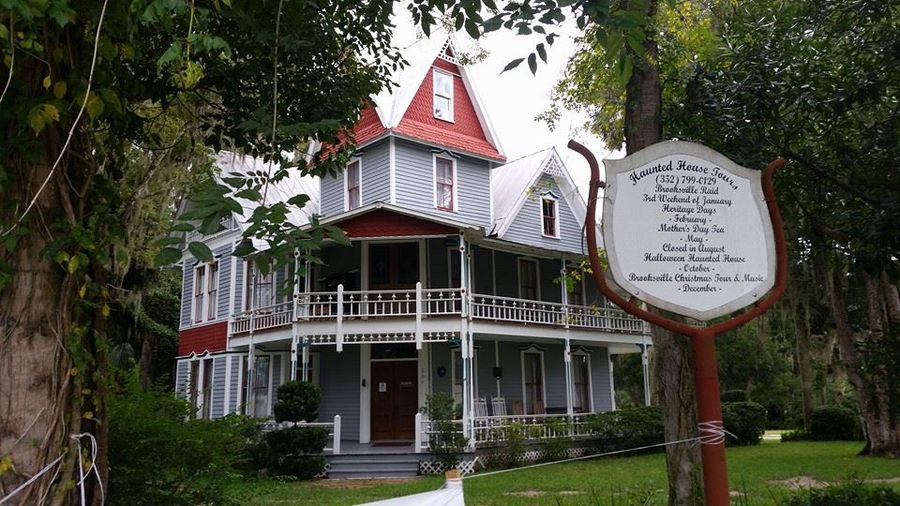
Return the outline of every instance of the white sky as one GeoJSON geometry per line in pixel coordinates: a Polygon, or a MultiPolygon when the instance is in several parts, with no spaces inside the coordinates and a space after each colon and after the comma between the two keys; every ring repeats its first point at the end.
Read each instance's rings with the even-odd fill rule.
{"type": "MultiPolygon", "coordinates": [[[[513,70],[501,74],[502,69],[513,59],[527,56],[544,36],[520,36],[503,29],[483,37],[478,44],[489,53],[485,60],[469,67],[471,79],[475,80],[481,98],[507,156],[510,161],[554,145],[583,195],[586,199],[590,171],[583,158],[566,147],[568,140],[573,138],[590,148],[598,159],[623,157],[624,153],[618,151],[611,154],[600,139],[585,132],[582,128],[584,117],[565,110],[554,132],[545,123],[534,118],[549,108],[552,88],[563,77],[567,61],[575,47],[574,39],[579,33],[573,22],[567,22],[557,31],[560,35],[548,49],[548,62],[544,63],[538,59],[537,75],[532,75],[525,61],[513,70]]],[[[399,47],[405,47],[416,40],[416,30],[406,10],[396,18],[395,44],[399,47]]],[[[457,32],[454,41],[462,51],[472,48],[471,39],[463,32],[457,32]]]]}

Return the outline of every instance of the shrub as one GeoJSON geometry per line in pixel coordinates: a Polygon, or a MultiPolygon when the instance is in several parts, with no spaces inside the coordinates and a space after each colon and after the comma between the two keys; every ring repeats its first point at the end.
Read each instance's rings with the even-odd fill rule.
{"type": "Polygon", "coordinates": [[[327,442],[328,431],[319,427],[308,427],[296,426],[273,431],[265,435],[266,446],[268,450],[267,467],[273,473],[278,475],[295,477],[299,479],[309,479],[315,477],[324,469],[325,461],[322,451],[327,442]]]}
{"type": "Polygon", "coordinates": [[[556,436],[541,440],[541,448],[544,453],[544,460],[551,461],[566,458],[568,450],[571,446],[571,439],[567,436],[569,425],[567,420],[563,418],[549,418],[544,421],[547,430],[556,434],[556,436]]]}
{"type": "MultiPolygon", "coordinates": [[[[664,429],[662,412],[660,408],[655,406],[642,406],[591,415],[586,419],[600,452],[628,449],[664,443],[664,429]]],[[[664,447],[657,447],[655,451],[662,451],[664,447]]]]}
{"type": "Polygon", "coordinates": [[[802,441],[808,441],[812,440],[812,435],[808,432],[801,429],[786,431],[781,434],[781,442],[802,441]]]}
{"type": "Polygon", "coordinates": [[[731,402],[722,404],[723,418],[725,430],[735,435],[738,439],[730,438],[725,439],[730,444],[741,446],[758,444],[761,440],[766,427],[767,411],[762,405],[752,402],[731,402]]]}
{"type": "Polygon", "coordinates": [[[318,419],[318,410],[321,398],[320,390],[313,383],[300,381],[289,381],[278,387],[277,394],[278,400],[273,408],[274,415],[277,422],[288,421],[302,421],[313,422],[318,419]]]}
{"type": "Polygon", "coordinates": [[[236,473],[237,466],[244,464],[249,452],[246,433],[255,422],[243,416],[231,416],[216,420],[190,420],[188,416],[191,410],[186,402],[175,397],[171,392],[161,390],[141,391],[135,378],[109,398],[109,505],[157,505],[230,504],[224,499],[223,489],[236,473]]]}
{"type": "Polygon", "coordinates": [[[861,439],[861,430],[858,419],[854,411],[840,406],[832,406],[814,409],[810,418],[810,434],[813,440],[823,441],[838,440],[857,440],[861,439]]]}
{"type": "Polygon", "coordinates": [[[846,506],[855,505],[878,506],[900,506],[900,492],[885,486],[868,486],[859,481],[853,481],[848,483],[817,489],[804,490],[790,498],[783,504],[787,506],[846,506]]]}
{"type": "Polygon", "coordinates": [[[526,442],[528,438],[528,427],[524,424],[520,422],[512,422],[506,421],[503,426],[504,438],[506,442],[506,450],[509,466],[514,467],[518,465],[520,458],[525,454],[526,442]]]}
{"type": "Polygon", "coordinates": [[[731,390],[727,390],[722,392],[720,397],[722,403],[740,402],[747,402],[748,400],[747,394],[744,390],[735,389],[731,390]]]}
{"type": "Polygon", "coordinates": [[[435,393],[427,397],[426,404],[421,410],[432,423],[432,430],[429,436],[429,445],[431,453],[444,469],[452,469],[458,465],[460,453],[466,449],[467,442],[458,424],[454,423],[455,401],[452,395],[445,393],[435,393]]]}

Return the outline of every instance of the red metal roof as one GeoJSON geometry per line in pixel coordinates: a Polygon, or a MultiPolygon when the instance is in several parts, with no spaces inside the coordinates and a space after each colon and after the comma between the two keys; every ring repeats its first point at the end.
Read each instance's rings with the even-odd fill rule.
{"type": "Polygon", "coordinates": [[[382,135],[386,130],[377,113],[374,106],[370,102],[362,111],[359,120],[354,127],[353,132],[357,144],[361,145],[382,135]]]}
{"type": "Polygon", "coordinates": [[[381,209],[377,209],[362,215],[356,216],[334,223],[334,225],[343,230],[351,238],[424,236],[437,235],[454,235],[458,233],[458,229],[445,225],[381,209]]]}
{"type": "Polygon", "coordinates": [[[227,341],[227,322],[222,322],[209,325],[191,328],[184,330],[179,333],[178,356],[185,356],[194,353],[199,355],[207,351],[211,352],[222,351],[226,349],[227,341]]]}
{"type": "Polygon", "coordinates": [[[489,143],[476,114],[475,108],[463,82],[457,66],[438,57],[431,66],[447,70],[454,74],[454,122],[443,121],[434,117],[433,108],[433,73],[429,69],[416,94],[397,127],[396,131],[400,134],[450,148],[464,151],[500,161],[505,161],[505,157],[500,154],[494,146],[489,143]]]}

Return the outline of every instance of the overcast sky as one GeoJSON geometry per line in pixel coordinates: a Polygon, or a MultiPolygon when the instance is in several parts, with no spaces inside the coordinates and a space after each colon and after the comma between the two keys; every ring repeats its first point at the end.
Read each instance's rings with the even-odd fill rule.
{"type": "MultiPolygon", "coordinates": [[[[534,118],[549,108],[551,89],[564,75],[566,64],[575,47],[574,39],[579,33],[573,22],[565,24],[559,32],[560,36],[548,50],[548,63],[539,62],[537,74],[532,76],[526,61],[515,69],[501,74],[502,69],[513,59],[525,57],[543,37],[519,36],[505,30],[494,32],[481,39],[479,45],[489,53],[484,61],[469,67],[471,77],[475,80],[485,108],[496,130],[509,161],[552,146],[556,148],[582,193],[586,197],[589,175],[589,169],[581,156],[566,147],[568,140],[574,138],[591,149],[599,160],[609,157],[620,158],[625,155],[620,152],[610,154],[600,139],[583,131],[584,118],[570,111],[565,111],[554,132],[543,122],[534,118]]],[[[398,47],[405,47],[416,40],[416,31],[406,11],[396,18],[395,40],[398,47]]],[[[455,41],[464,51],[472,47],[471,39],[463,32],[454,34],[455,41]]]]}

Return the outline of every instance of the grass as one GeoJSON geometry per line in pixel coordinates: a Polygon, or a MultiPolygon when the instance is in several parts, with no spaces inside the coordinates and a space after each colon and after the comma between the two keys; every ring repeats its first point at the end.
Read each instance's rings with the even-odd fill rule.
{"type": "MultiPolygon", "coordinates": [[[[664,454],[588,460],[471,479],[464,482],[466,504],[470,506],[519,505],[653,505],[666,503],[666,479],[664,454]]],[[[837,482],[853,478],[863,479],[900,478],[900,462],[888,459],[856,456],[863,443],[845,442],[797,442],[785,443],[766,441],[757,446],[729,448],[727,454],[731,490],[745,494],[736,504],[761,505],[777,505],[791,493],[786,487],[769,482],[801,476],[810,477],[818,481],[837,482]]],[[[282,483],[271,480],[245,482],[234,488],[234,496],[244,504],[273,505],[345,505],[377,500],[437,489],[444,479],[437,477],[427,477],[399,483],[329,482],[282,483]]],[[[889,485],[900,490],[900,482],[889,485]]]]}

